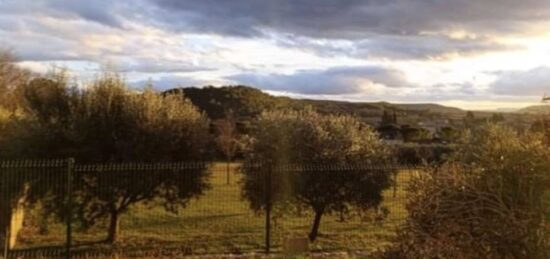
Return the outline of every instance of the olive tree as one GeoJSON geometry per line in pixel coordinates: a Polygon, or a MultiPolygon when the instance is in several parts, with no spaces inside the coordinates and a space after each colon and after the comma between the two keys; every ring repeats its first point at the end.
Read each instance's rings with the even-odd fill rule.
{"type": "Polygon", "coordinates": [[[265,195],[269,195],[274,203],[292,200],[297,206],[306,207],[313,211],[314,216],[309,237],[312,242],[317,238],[321,221],[323,215],[348,209],[354,207],[365,209],[378,206],[382,200],[382,191],[389,186],[391,172],[380,165],[389,160],[390,153],[380,140],[375,131],[352,116],[321,115],[309,108],[302,111],[287,111],[265,112],[257,120],[246,160],[248,165],[258,164],[261,166],[244,166],[244,195],[250,202],[253,208],[257,210],[266,208],[265,195]],[[285,164],[296,166],[297,170],[273,169],[285,164]],[[266,172],[270,177],[269,184],[265,185],[266,172]]]}
{"type": "MultiPolygon", "coordinates": [[[[130,167],[125,170],[109,170],[109,164],[129,162],[148,163],[194,161],[202,159],[210,137],[208,132],[209,122],[205,115],[201,113],[186,99],[181,96],[163,96],[150,89],[140,92],[130,90],[118,75],[106,74],[83,90],[78,90],[67,86],[65,82],[55,79],[35,79],[25,90],[26,109],[33,119],[28,124],[29,132],[24,152],[38,157],[53,156],[74,157],[78,163],[100,163],[108,165],[80,171],[75,176],[75,202],[78,208],[75,212],[84,227],[94,226],[100,219],[109,218],[107,241],[116,242],[120,216],[133,204],[161,197],[167,209],[174,210],[180,205],[185,205],[191,198],[201,194],[208,187],[206,165],[197,165],[191,169],[179,170],[152,170],[145,172],[137,173],[130,167]],[[35,140],[42,144],[31,144],[35,140]]],[[[63,212],[57,206],[61,202],[50,202],[50,211],[63,212]]]]}
{"type": "MultiPolygon", "coordinates": [[[[47,155],[51,146],[43,145],[47,142],[56,143],[59,131],[61,127],[53,126],[63,124],[61,117],[66,110],[62,109],[63,104],[45,100],[58,100],[60,91],[55,82],[48,80],[42,82],[49,85],[37,91],[31,96],[24,97],[24,90],[28,87],[36,87],[39,80],[34,80],[28,83],[16,76],[0,79],[2,87],[2,97],[14,99],[16,90],[18,96],[17,103],[11,101],[9,106],[0,107],[0,155],[2,159],[43,158],[41,154],[47,155]],[[40,103],[43,111],[50,113],[47,120],[43,114],[33,113],[29,110],[25,109],[27,102],[21,102],[25,99],[29,101],[40,99],[45,101],[40,103]],[[39,123],[49,127],[38,127],[39,123]],[[39,149],[43,151],[39,153],[34,151],[39,149]]],[[[16,215],[23,217],[26,205],[33,203],[51,193],[62,194],[66,181],[64,170],[65,164],[59,164],[52,166],[42,163],[42,169],[37,169],[35,165],[24,162],[19,163],[3,162],[0,171],[0,239],[4,239],[9,233],[9,245],[13,246],[15,242],[15,237],[22,222],[15,221],[16,215]]],[[[16,73],[17,68],[7,64],[1,64],[2,75],[16,73]]],[[[65,203],[61,201],[60,206],[65,203]]],[[[67,89],[63,88],[63,92],[67,89]]]]}

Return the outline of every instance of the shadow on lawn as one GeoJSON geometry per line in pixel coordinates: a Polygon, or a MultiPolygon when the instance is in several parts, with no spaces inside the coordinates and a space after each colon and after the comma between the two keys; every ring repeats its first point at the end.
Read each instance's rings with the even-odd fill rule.
{"type": "MultiPolygon", "coordinates": [[[[24,257],[22,258],[31,257],[42,257],[40,256],[49,257],[59,257],[65,254],[65,245],[45,245],[43,246],[36,246],[28,248],[19,248],[13,249],[9,251],[9,257],[13,258],[24,257]]],[[[100,240],[98,241],[77,242],[71,246],[71,253],[78,254],[84,252],[89,252],[92,248],[96,249],[98,245],[107,245],[107,240],[100,240]]]]}
{"type": "Polygon", "coordinates": [[[212,221],[222,220],[225,219],[234,218],[242,216],[247,216],[250,214],[244,213],[233,213],[231,214],[226,214],[206,215],[189,216],[183,217],[182,221],[184,222],[203,223],[208,223],[212,221]]]}
{"type": "MultiPolygon", "coordinates": [[[[165,254],[177,256],[192,254],[193,250],[191,247],[183,245],[170,246],[161,248],[155,245],[134,247],[125,245],[121,243],[110,244],[105,240],[98,241],[79,242],[71,247],[71,258],[106,258],[113,257],[118,258],[119,255],[123,255],[128,258],[141,257],[151,258],[154,256],[165,254]]],[[[63,258],[65,254],[65,247],[61,245],[50,245],[48,246],[38,246],[30,248],[23,248],[10,250],[9,253],[8,258],[63,258]]]]}
{"type": "MultiPolygon", "coordinates": [[[[139,251],[147,253],[151,251],[158,252],[159,247],[157,246],[146,247],[141,244],[137,247],[131,244],[119,243],[110,244],[105,238],[101,240],[93,241],[73,241],[73,245],[71,247],[71,255],[78,257],[92,255],[99,258],[102,256],[109,256],[120,253],[124,254],[128,253],[132,254],[139,251]]],[[[65,245],[40,245],[26,248],[16,248],[9,251],[9,258],[45,257],[50,258],[62,258],[65,253],[65,245]]],[[[231,214],[222,214],[202,216],[191,216],[183,218],[181,222],[186,222],[195,225],[207,225],[222,220],[236,218],[249,215],[245,213],[233,213],[231,214]]],[[[168,250],[175,251],[179,254],[190,254],[193,249],[184,245],[179,244],[175,246],[169,245],[168,250]]]]}

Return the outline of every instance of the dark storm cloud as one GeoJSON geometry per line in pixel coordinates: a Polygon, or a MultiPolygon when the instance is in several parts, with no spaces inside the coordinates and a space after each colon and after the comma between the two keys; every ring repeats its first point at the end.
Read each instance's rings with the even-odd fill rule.
{"type": "Polygon", "coordinates": [[[51,9],[60,11],[69,14],[71,14],[83,19],[114,27],[120,27],[122,23],[119,16],[117,15],[117,11],[122,2],[120,1],[97,0],[91,1],[77,1],[56,0],[48,2],[48,4],[51,9]]]}
{"type": "Polygon", "coordinates": [[[543,66],[524,71],[504,71],[496,72],[497,80],[491,84],[490,88],[492,92],[501,95],[530,96],[541,96],[546,93],[550,93],[550,67],[543,66]]]}
{"type": "Polygon", "coordinates": [[[0,2],[0,13],[8,14],[12,15],[17,14],[29,14],[42,15],[71,20],[72,19],[81,19],[94,22],[108,26],[117,27],[121,27],[121,18],[125,15],[123,12],[130,9],[131,3],[121,1],[101,0],[88,1],[78,0],[67,1],[65,0],[4,0],[0,2]]]}
{"type": "Polygon", "coordinates": [[[278,44],[282,46],[314,52],[322,56],[346,56],[364,59],[371,58],[412,59],[444,59],[453,55],[467,56],[492,51],[497,51],[516,50],[522,47],[515,45],[508,45],[497,43],[487,38],[467,39],[454,39],[438,35],[413,35],[404,37],[396,35],[372,35],[369,40],[344,41],[339,44],[331,41],[318,41],[314,39],[301,37],[284,37],[277,39],[278,44]]]}
{"type": "Polygon", "coordinates": [[[332,0],[323,1],[313,0],[286,0],[266,1],[244,0],[221,1],[211,0],[151,0],[157,7],[154,22],[175,30],[217,34],[241,37],[265,37],[267,33],[279,33],[289,37],[279,41],[282,45],[314,50],[322,54],[350,55],[355,57],[414,58],[435,58],[450,54],[468,55],[489,51],[507,50],[516,47],[495,43],[488,35],[504,33],[522,32],[534,22],[550,20],[550,1],[525,0],[527,1],[503,0],[496,2],[492,0],[424,0],[408,1],[386,0],[332,0]],[[351,45],[344,48],[335,46],[330,43],[320,44],[315,41],[319,39],[340,40],[349,40],[351,45]],[[459,39],[449,37],[448,33],[454,30],[463,30],[477,35],[459,39]],[[424,35],[427,31],[433,35],[424,35]]]}
{"type": "Polygon", "coordinates": [[[374,84],[378,84],[387,87],[410,87],[412,86],[406,79],[402,72],[400,71],[374,66],[363,66],[359,67],[337,67],[324,70],[301,70],[289,75],[283,74],[271,74],[265,75],[250,73],[234,75],[227,78],[240,84],[251,85],[266,90],[281,91],[302,94],[323,94],[327,95],[346,94],[361,93],[365,91],[365,85],[374,84]]]}
{"type": "MultiPolygon", "coordinates": [[[[492,51],[502,51],[517,47],[495,42],[492,36],[504,33],[521,33],[538,21],[550,21],[550,1],[528,0],[521,1],[509,0],[477,0],[416,0],[412,1],[386,0],[279,0],[266,1],[246,0],[184,0],[147,0],[119,1],[103,0],[87,1],[43,0],[39,1],[17,0],[4,0],[0,5],[0,14],[37,14],[68,19],[80,19],[115,28],[124,28],[126,21],[150,25],[165,30],[250,38],[272,38],[282,46],[312,51],[322,56],[339,55],[362,58],[418,59],[441,58],[450,55],[469,55],[492,51]],[[450,31],[462,30],[475,35],[471,37],[455,38],[448,36],[450,31]],[[344,45],[337,45],[333,41],[345,41],[344,45]]],[[[31,24],[25,24],[31,30],[39,30],[31,24]]]]}
{"type": "Polygon", "coordinates": [[[159,20],[164,19],[175,28],[187,30],[205,31],[227,35],[244,36],[257,36],[265,29],[317,38],[360,39],[368,36],[372,33],[399,35],[415,35],[421,32],[445,29],[472,29],[476,31],[516,31],[529,22],[545,20],[550,16],[550,2],[535,0],[497,0],[422,0],[410,1],[388,0],[278,0],[272,1],[238,0],[227,1],[211,0],[152,0],[165,15],[159,16],[159,20]],[[177,17],[182,18],[181,22],[171,23],[177,17]]]}
{"type": "Polygon", "coordinates": [[[4,10],[11,12],[32,12],[70,18],[79,18],[111,26],[121,26],[122,20],[127,19],[154,24],[176,30],[246,37],[263,36],[265,31],[273,31],[313,38],[340,39],[364,39],[373,34],[399,35],[403,36],[414,35],[427,31],[436,31],[452,29],[464,29],[482,33],[518,32],[534,22],[547,20],[550,16],[550,2],[538,0],[476,0],[412,0],[408,1],[392,0],[274,0],[267,1],[247,0],[140,0],[126,1],[96,0],[92,1],[76,0],[69,1],[63,0],[2,0],[0,4],[4,10]]]}
{"type": "Polygon", "coordinates": [[[451,55],[456,55],[465,56],[494,51],[502,51],[515,49],[519,49],[519,46],[499,44],[486,38],[476,39],[453,39],[441,36],[413,36],[405,37],[393,36],[387,36],[377,37],[373,40],[357,43],[355,56],[364,57],[380,57],[400,59],[421,59],[444,58],[451,55]]]}

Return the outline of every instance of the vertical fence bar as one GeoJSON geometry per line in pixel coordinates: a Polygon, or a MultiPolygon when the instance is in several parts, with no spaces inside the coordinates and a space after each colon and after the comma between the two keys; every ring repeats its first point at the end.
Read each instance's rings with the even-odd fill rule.
{"type": "Polygon", "coordinates": [[[4,240],[5,238],[4,247],[3,258],[7,259],[9,254],[10,247],[9,246],[10,238],[11,234],[10,227],[11,224],[7,226],[4,232],[5,234],[4,240]]]}
{"type": "Polygon", "coordinates": [[[66,198],[67,203],[66,204],[66,241],[65,254],[65,258],[70,259],[71,255],[70,251],[72,243],[72,208],[73,204],[72,189],[73,174],[74,162],[74,158],[68,158],[67,161],[67,169],[66,174],[67,172],[66,178],[67,176],[66,193],[67,197],[66,198]]]}
{"type": "MultiPolygon", "coordinates": [[[[4,247],[4,257],[2,258],[8,259],[9,254],[10,250],[10,225],[9,221],[7,225],[6,223],[6,227],[4,230],[4,244],[2,244],[4,247]]],[[[7,178],[11,176],[6,168],[5,172],[4,170],[0,170],[0,173],[3,173],[6,181],[7,182],[2,184],[2,188],[5,190],[2,192],[2,196],[4,196],[0,202],[4,202],[8,203],[9,201],[9,186],[6,186],[6,183],[10,183],[13,182],[9,180],[12,180],[7,178]]],[[[3,165],[1,164],[0,164],[1,167],[3,165]]],[[[6,207],[6,209],[8,208],[10,207],[6,207]]]]}
{"type": "MultiPolygon", "coordinates": [[[[4,168],[0,168],[0,174],[4,174],[5,175],[0,175],[0,177],[4,177],[5,183],[0,183],[1,187],[5,190],[0,191],[3,197],[1,197],[2,199],[0,202],[4,202],[9,203],[9,186],[6,186],[6,183],[10,183],[12,179],[7,179],[11,176],[10,175],[7,171],[2,169],[4,168]]],[[[7,259],[9,254],[10,244],[10,225],[12,225],[8,223],[5,227],[4,232],[3,257],[3,258],[7,259]]],[[[4,166],[2,162],[0,162],[0,166],[4,166]]]]}
{"type": "MultiPolygon", "coordinates": [[[[266,212],[265,219],[265,250],[266,254],[270,254],[271,234],[271,209],[272,205],[271,196],[271,187],[272,167],[268,165],[268,169],[267,174],[265,178],[265,195],[266,209],[265,214],[266,212]]],[[[262,170],[259,172],[261,172],[265,173],[266,172],[262,170]]]]}
{"type": "Polygon", "coordinates": [[[226,161],[226,181],[227,185],[230,185],[230,161],[228,158],[226,161]]]}
{"type": "Polygon", "coordinates": [[[387,165],[391,170],[393,178],[393,194],[393,198],[396,198],[397,196],[397,191],[398,185],[397,187],[398,181],[398,174],[400,173],[401,169],[399,169],[403,166],[394,166],[397,165],[397,160],[394,160],[392,164],[392,166],[388,165],[387,165]]]}

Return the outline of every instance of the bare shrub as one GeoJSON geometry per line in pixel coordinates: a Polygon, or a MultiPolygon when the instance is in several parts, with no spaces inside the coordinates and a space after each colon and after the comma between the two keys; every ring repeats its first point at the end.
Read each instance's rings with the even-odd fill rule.
{"type": "Polygon", "coordinates": [[[511,130],[500,126],[490,125],[464,139],[459,152],[455,156],[453,161],[439,167],[430,169],[427,173],[413,180],[409,188],[410,198],[406,205],[410,216],[406,224],[401,230],[397,239],[397,243],[392,250],[385,253],[385,257],[392,258],[550,258],[550,227],[546,221],[549,215],[548,201],[550,197],[548,150],[543,143],[541,135],[532,135],[520,136],[511,130]]]}

